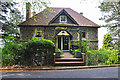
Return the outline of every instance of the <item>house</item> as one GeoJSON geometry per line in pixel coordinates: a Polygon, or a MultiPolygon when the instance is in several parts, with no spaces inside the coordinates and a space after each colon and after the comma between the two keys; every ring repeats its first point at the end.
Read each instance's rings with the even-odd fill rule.
{"type": "Polygon", "coordinates": [[[98,49],[98,31],[99,25],[98,25],[90,20],[83,16],[83,13],[79,13],[75,11],[70,8],[61,8],[51,7],[51,9],[55,12],[51,12],[46,9],[45,10],[44,9],[45,13],[44,15],[43,12],[41,12],[30,17],[31,12],[30,10],[26,10],[28,11],[26,14],[26,21],[25,21],[20,24],[19,23],[20,31],[20,40],[23,41],[27,41],[33,37],[37,37],[39,38],[43,37],[43,38],[51,40],[55,43],[56,47],[62,50],[70,50],[70,44],[74,44],[74,41],[78,41],[79,39],[79,35],[80,35],[78,31],[76,30],[82,30],[82,40],[88,40],[92,43],[87,46],[90,47],[93,49],[98,49]]]}

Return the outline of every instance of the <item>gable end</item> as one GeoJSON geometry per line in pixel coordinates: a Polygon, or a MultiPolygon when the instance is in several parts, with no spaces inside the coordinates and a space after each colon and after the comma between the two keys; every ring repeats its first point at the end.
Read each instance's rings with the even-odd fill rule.
{"type": "Polygon", "coordinates": [[[65,15],[66,16],[68,21],[72,23],[70,24],[74,24],[78,25],[78,23],[67,13],[64,9],[56,15],[48,24],[52,24],[56,22],[56,20],[58,24],[60,20],[59,20],[61,15],[65,15]]]}

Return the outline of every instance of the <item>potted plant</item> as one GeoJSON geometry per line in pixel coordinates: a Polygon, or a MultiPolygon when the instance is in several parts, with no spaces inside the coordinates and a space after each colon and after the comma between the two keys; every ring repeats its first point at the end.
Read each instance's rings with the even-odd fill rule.
{"type": "Polygon", "coordinates": [[[81,58],[82,57],[81,52],[79,49],[76,49],[75,52],[75,57],[77,58],[81,58]]]}
{"type": "Polygon", "coordinates": [[[56,49],[55,52],[56,53],[55,56],[56,58],[60,58],[60,55],[63,54],[64,54],[62,50],[58,49],[56,49]]]}

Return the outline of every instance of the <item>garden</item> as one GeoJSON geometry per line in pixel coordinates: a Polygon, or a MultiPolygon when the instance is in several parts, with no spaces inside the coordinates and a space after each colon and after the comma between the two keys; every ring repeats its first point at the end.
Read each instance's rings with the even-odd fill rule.
{"type": "MultiPolygon", "coordinates": [[[[49,65],[53,66],[54,64],[54,57],[55,47],[53,42],[49,40],[43,39],[33,38],[27,42],[19,42],[15,41],[16,39],[11,35],[4,37],[5,43],[4,49],[3,47],[2,50],[2,66],[12,66],[16,65],[33,66],[40,66],[49,65]]],[[[120,64],[120,60],[119,62],[120,56],[120,50],[118,45],[119,43],[119,41],[114,41],[110,35],[111,34],[106,34],[104,37],[103,43],[103,47],[99,50],[89,50],[91,49],[87,47],[88,43],[91,43],[88,41],[82,41],[82,52],[85,53],[86,59],[86,65],[90,66],[91,65],[107,65],[116,64],[120,64]]],[[[81,51],[78,49],[76,49],[72,52],[81,51]]],[[[76,45],[78,45],[77,43],[76,41],[76,45]]],[[[62,50],[57,49],[60,51],[62,50]]],[[[61,53],[63,53],[62,51],[61,53]]]]}

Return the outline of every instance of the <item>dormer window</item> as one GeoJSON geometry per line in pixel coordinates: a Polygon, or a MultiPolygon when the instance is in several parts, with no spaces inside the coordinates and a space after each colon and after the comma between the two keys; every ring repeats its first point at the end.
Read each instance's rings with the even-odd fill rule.
{"type": "Polygon", "coordinates": [[[65,15],[61,15],[60,18],[60,23],[66,23],[67,21],[67,17],[65,15]]]}

